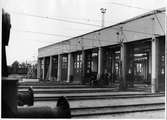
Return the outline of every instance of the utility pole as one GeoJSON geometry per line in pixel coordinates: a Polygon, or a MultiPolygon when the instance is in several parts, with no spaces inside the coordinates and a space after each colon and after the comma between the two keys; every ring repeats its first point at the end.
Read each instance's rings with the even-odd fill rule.
{"type": "MultiPolygon", "coordinates": [[[[103,56],[103,48],[102,50],[100,39],[101,41],[100,33],[99,31],[99,43],[98,56],[98,67],[97,80],[100,80],[102,76],[103,72],[103,58],[102,60],[103,56]]],[[[106,12],[106,9],[104,8],[102,8],[100,9],[102,14],[102,19],[101,26],[103,29],[104,25],[104,16],[106,12]]]]}
{"type": "Polygon", "coordinates": [[[104,19],[105,15],[107,9],[106,8],[102,8],[100,9],[102,14],[102,19],[100,20],[102,20],[101,25],[102,29],[104,26],[104,21],[105,23],[104,19]]]}

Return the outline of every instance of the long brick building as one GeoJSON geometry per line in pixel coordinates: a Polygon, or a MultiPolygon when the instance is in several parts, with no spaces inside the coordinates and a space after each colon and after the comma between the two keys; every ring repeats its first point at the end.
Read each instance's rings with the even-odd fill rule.
{"type": "Polygon", "coordinates": [[[165,89],[165,9],[164,8],[155,10],[133,18],[111,26],[100,29],[60,42],[47,46],[38,49],[38,78],[42,81],[52,81],[61,83],[90,84],[90,79],[96,79],[100,84],[104,84],[109,86],[113,84],[119,84],[120,89],[125,89],[136,84],[146,84],[150,87],[152,92],[160,91],[165,89]],[[111,78],[107,81],[104,80],[106,73],[111,78]]]}

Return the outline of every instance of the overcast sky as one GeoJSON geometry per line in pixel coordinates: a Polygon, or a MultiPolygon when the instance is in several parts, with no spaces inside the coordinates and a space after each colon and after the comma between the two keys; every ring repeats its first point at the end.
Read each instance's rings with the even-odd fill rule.
{"type": "Polygon", "coordinates": [[[100,29],[101,21],[101,15],[100,8],[106,8],[107,10],[105,16],[105,26],[109,26],[114,24],[136,16],[154,9],[165,7],[165,0],[3,0],[2,6],[5,10],[7,12],[11,15],[11,23],[12,25],[10,37],[9,44],[7,48],[7,61],[8,65],[12,64],[16,60],[20,61],[18,62],[32,61],[37,59],[38,52],[38,48],[60,41],[98,29],[100,29]]]}

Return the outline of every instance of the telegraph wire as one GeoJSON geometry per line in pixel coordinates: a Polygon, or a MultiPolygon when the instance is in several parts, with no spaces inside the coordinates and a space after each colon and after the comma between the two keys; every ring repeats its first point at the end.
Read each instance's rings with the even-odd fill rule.
{"type": "Polygon", "coordinates": [[[100,27],[100,25],[93,24],[85,23],[77,21],[68,20],[54,17],[42,16],[28,13],[14,12],[12,12],[19,15],[23,15],[27,16],[36,17],[40,18],[53,20],[65,22],[70,23],[79,24],[91,26],[98,27],[100,27]]]}
{"type": "MultiPolygon", "coordinates": [[[[101,20],[99,19],[95,19],[83,18],[79,18],[65,17],[60,16],[56,16],[52,18],[64,19],[62,20],[66,19],[73,20],[78,20],[82,21],[91,22],[96,21],[97,22],[101,22],[101,20]]],[[[25,13],[17,12],[12,10],[8,10],[11,12],[15,14],[21,14],[19,15],[24,14],[28,14],[30,13],[25,13]]],[[[105,22],[109,22],[112,20],[105,20],[105,22]]],[[[34,15],[34,17],[35,17],[35,16],[34,15]]],[[[46,18],[46,17],[45,16],[45,18],[46,18]]]]}
{"type": "Polygon", "coordinates": [[[74,36],[70,36],[59,34],[48,33],[38,32],[26,30],[22,30],[10,29],[17,32],[24,32],[29,33],[38,34],[51,36],[66,37],[72,37],[74,36]]]}
{"type": "Polygon", "coordinates": [[[147,9],[135,6],[125,4],[114,2],[105,2],[107,3],[117,5],[126,7],[139,9],[142,10],[150,10],[152,9],[147,9]]]}
{"type": "MultiPolygon", "coordinates": [[[[21,32],[29,33],[38,34],[51,36],[66,37],[75,37],[73,36],[69,36],[60,34],[56,34],[46,33],[38,32],[26,30],[22,30],[10,29],[18,32],[21,32]]],[[[127,29],[123,29],[122,31],[131,32],[135,33],[148,35],[152,35],[152,33],[148,33],[144,32],[131,30],[127,29]]],[[[98,41],[98,39],[94,39],[85,37],[83,37],[83,39],[96,40],[98,41]]],[[[112,29],[121,30],[118,28],[110,28],[112,29]]]]}
{"type": "MultiPolygon", "coordinates": [[[[73,37],[75,36],[70,36],[58,34],[54,34],[48,33],[37,32],[25,30],[17,30],[13,29],[14,31],[25,32],[38,34],[47,35],[53,36],[66,37],[73,37]]],[[[152,35],[152,33],[148,33],[144,32],[131,30],[127,29],[123,29],[123,31],[136,33],[143,34],[152,35]]],[[[157,16],[155,15],[157,19],[158,23],[159,21],[160,26],[163,31],[164,32],[163,28],[157,16]]],[[[113,27],[110,28],[113,29],[119,30],[119,28],[113,28],[115,27],[111,28],[113,27]]],[[[85,39],[89,39],[91,38],[87,38],[83,37],[85,39]]],[[[99,40],[97,39],[90,39],[93,40],[99,40]]]]}
{"type": "MultiPolygon", "coordinates": [[[[148,9],[135,6],[125,4],[114,2],[107,2],[105,3],[110,4],[122,6],[130,8],[134,8],[146,11],[153,11],[155,9],[148,9]]],[[[160,12],[160,14],[165,14],[165,12],[160,12]]]]}
{"type": "Polygon", "coordinates": [[[42,43],[53,44],[59,40],[57,40],[53,39],[55,40],[54,42],[52,38],[52,40],[48,39],[38,39],[40,38],[36,39],[26,39],[28,38],[24,39],[25,40],[31,40],[31,42],[36,42],[40,43],[38,42],[42,43]]]}

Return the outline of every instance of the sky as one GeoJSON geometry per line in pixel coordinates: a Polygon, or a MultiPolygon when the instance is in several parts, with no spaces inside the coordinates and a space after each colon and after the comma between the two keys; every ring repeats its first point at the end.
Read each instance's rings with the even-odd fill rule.
{"type": "Polygon", "coordinates": [[[33,62],[37,60],[38,52],[38,48],[48,45],[80,35],[101,28],[101,18],[102,14],[101,13],[100,8],[106,8],[105,19],[105,27],[115,24],[152,10],[160,8],[165,7],[165,0],[2,0],[2,8],[11,15],[11,25],[12,25],[10,34],[10,38],[9,43],[7,47],[7,64],[10,65],[16,60],[20,62],[20,63],[25,62],[33,62]]]}

